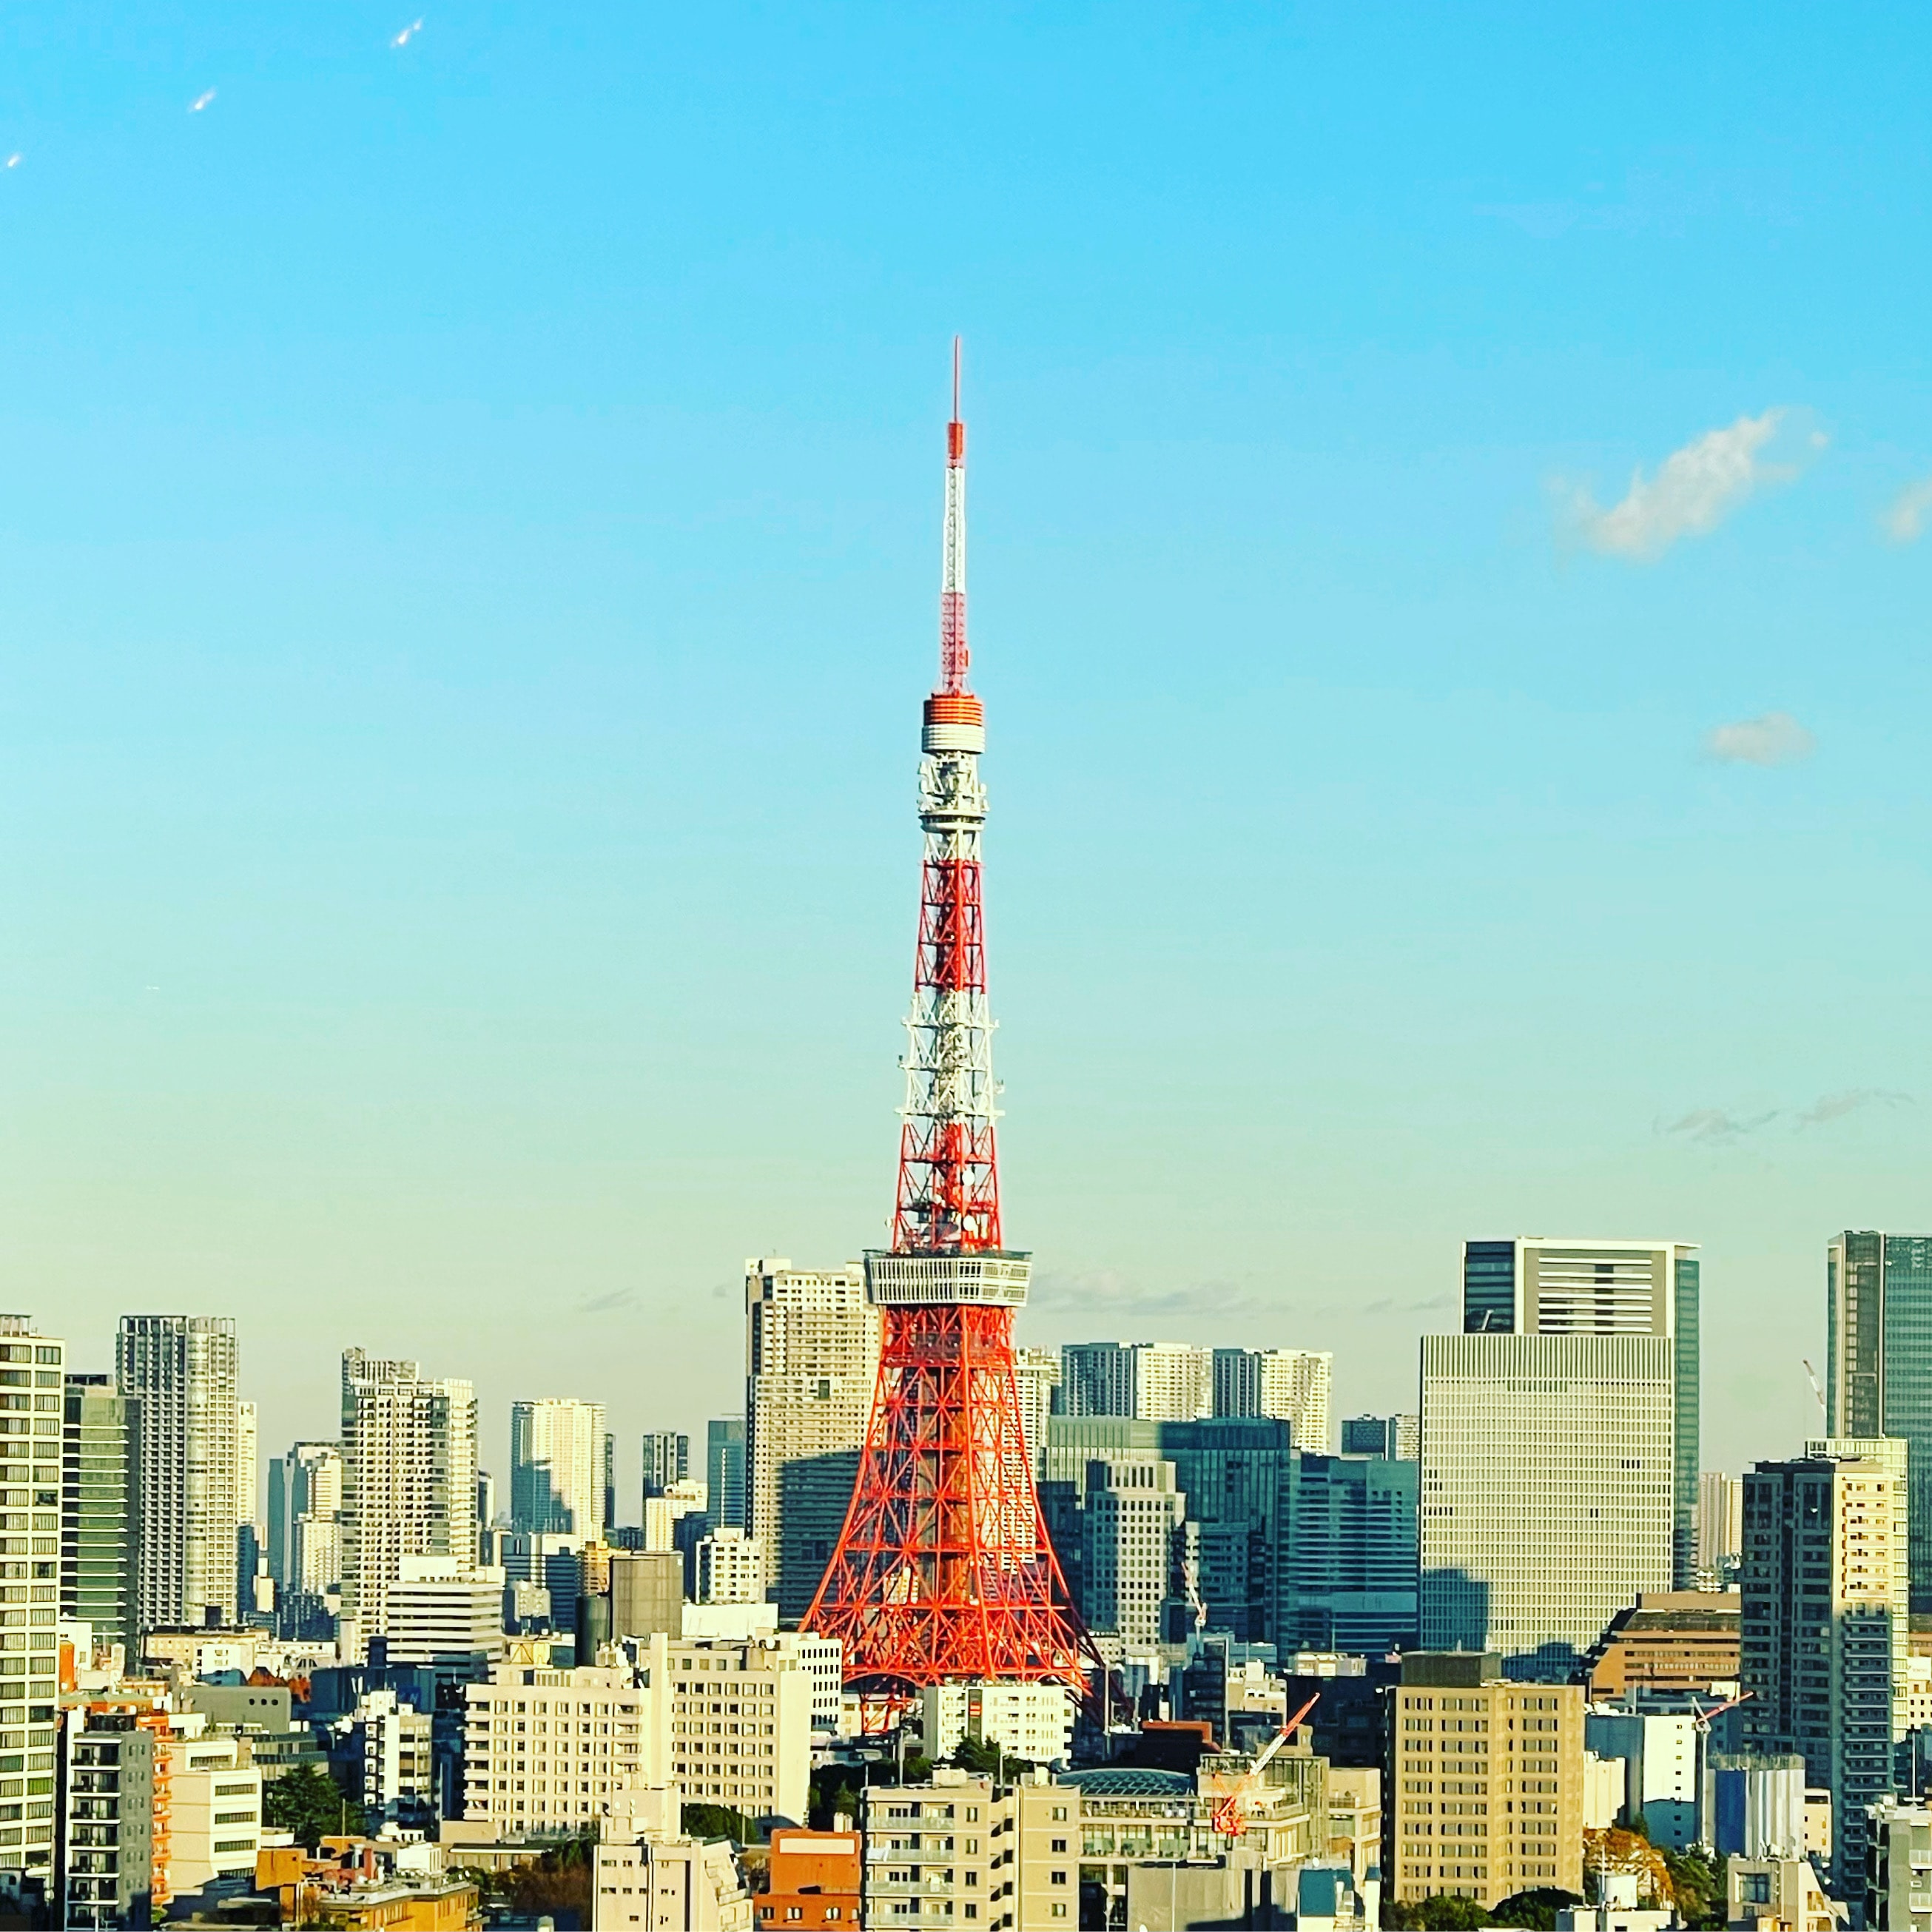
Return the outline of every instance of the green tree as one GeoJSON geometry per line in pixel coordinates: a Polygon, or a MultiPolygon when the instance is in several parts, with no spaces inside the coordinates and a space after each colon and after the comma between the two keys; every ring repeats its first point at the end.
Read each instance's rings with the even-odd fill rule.
{"type": "Polygon", "coordinates": [[[1030,1762],[1004,1752],[999,1746],[963,1736],[952,1758],[952,1764],[975,1775],[992,1777],[1009,1782],[1033,1768],[1030,1762]]]}
{"type": "Polygon", "coordinates": [[[807,1822],[814,1830],[831,1830],[835,1816],[842,1814],[857,1824],[862,1815],[862,1775],[850,1766],[833,1765],[823,1767],[812,1774],[809,1790],[807,1822]]]}
{"type": "Polygon", "coordinates": [[[1505,1898],[1493,1909],[1492,1917],[1499,1925],[1532,1929],[1530,1932],[1554,1932],[1557,1911],[1583,1903],[1577,1895],[1558,1887],[1536,1887],[1505,1898]]]}
{"type": "Polygon", "coordinates": [[[1664,1852],[1661,1855],[1669,1876],[1671,1893],[1678,1912],[1688,1928],[1723,1926],[1727,1920],[1726,1860],[1720,1855],[1714,1862],[1702,1851],[1694,1847],[1683,1852],[1664,1852]]]}
{"type": "Polygon", "coordinates": [[[740,1846],[762,1843],[764,1838],[757,1825],[742,1812],[726,1806],[704,1803],[687,1804],[681,1808],[685,1831],[692,1836],[700,1838],[728,1838],[740,1846]]]}
{"type": "Polygon", "coordinates": [[[514,1866],[506,1876],[502,1892],[518,1915],[530,1918],[549,1915],[561,1922],[573,1918],[579,1926],[588,1925],[590,1913],[593,1840],[586,1838],[568,1840],[543,1852],[536,1859],[514,1866]]]}
{"type": "Polygon", "coordinates": [[[1488,1912],[1474,1899],[1454,1894],[1436,1894],[1420,1901],[1396,1901],[1383,1909],[1383,1923],[1394,1932],[1478,1932],[1493,1923],[1488,1912]]]}
{"type": "Polygon", "coordinates": [[[270,1828],[290,1832],[306,1850],[314,1853],[322,1837],[362,1833],[364,1828],[364,1814],[360,1802],[348,1796],[327,1772],[314,1766],[294,1768],[265,1784],[263,1792],[263,1822],[270,1828]]]}

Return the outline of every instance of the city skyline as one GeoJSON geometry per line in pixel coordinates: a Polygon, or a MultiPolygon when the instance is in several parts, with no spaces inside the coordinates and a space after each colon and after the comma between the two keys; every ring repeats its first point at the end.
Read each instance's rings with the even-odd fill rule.
{"type": "Polygon", "coordinates": [[[642,1412],[687,1427],[733,1406],[737,1268],[759,1252],[834,1268],[878,1240],[890,1174],[908,898],[902,726],[931,630],[928,452],[946,340],[964,329],[976,401],[979,664],[1004,722],[990,763],[1009,1225],[1037,1264],[1023,1346],[1123,1331],[1331,1351],[1342,1410],[1411,1408],[1410,1344],[1452,1307],[1455,1249],[1484,1228],[1664,1228],[1699,1241],[1707,1275],[1706,1461],[1732,1471],[1814,1428],[1816,1251],[1832,1229],[1915,1226],[1929,1136],[1911,933],[1930,791],[1912,749],[1932,416],[1916,382],[1916,134],[1859,45],[1816,22],[1721,34],[1709,23],[1498,34],[1496,66],[1465,74],[1466,27],[1144,15],[1139,33],[859,12],[814,37],[736,19],[434,21],[414,36],[358,4],[315,22],[133,13],[121,62],[51,8],[26,10],[0,208],[15,272],[0,797],[16,931],[0,1014],[15,1101],[7,1258],[92,1368],[124,1305],[202,1310],[247,1324],[266,1443],[327,1434],[324,1358],[353,1346],[430,1362],[480,1310],[494,1318],[462,1352],[502,1472],[501,1417],[593,1352],[642,1412]],[[1904,924],[1886,949],[1842,946],[1814,908],[1880,898],[1904,924]],[[944,60],[974,104],[938,170],[920,78],[944,60]],[[1132,860],[1092,830],[1102,804],[1132,820],[1132,860]],[[746,1156],[749,1120],[811,1124],[746,1156]],[[534,1301],[556,1318],[496,1340],[534,1301]]]}

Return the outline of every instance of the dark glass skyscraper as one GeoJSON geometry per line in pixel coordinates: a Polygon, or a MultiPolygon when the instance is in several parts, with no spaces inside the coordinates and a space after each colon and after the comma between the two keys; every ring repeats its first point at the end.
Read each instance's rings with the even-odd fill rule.
{"type": "Polygon", "coordinates": [[[61,1613],[89,1623],[96,1643],[123,1645],[131,1665],[136,1658],[139,1634],[136,1597],[139,1518],[139,1398],[117,1395],[107,1376],[68,1375],[64,1386],[62,1467],[61,1613]]]}
{"type": "Polygon", "coordinates": [[[1874,1231],[1846,1231],[1829,1244],[1827,1258],[1828,1320],[1827,1435],[1834,1438],[1903,1438],[1909,1445],[1911,1609],[1921,1615],[1932,1611],[1932,1236],[1892,1234],[1874,1231]]]}

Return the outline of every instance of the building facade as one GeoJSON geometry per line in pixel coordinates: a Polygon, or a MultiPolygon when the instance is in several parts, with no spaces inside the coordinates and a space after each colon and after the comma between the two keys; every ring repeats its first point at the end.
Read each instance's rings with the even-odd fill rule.
{"type": "Polygon", "coordinates": [[[642,1493],[646,1498],[664,1496],[674,1485],[689,1480],[689,1436],[675,1432],[655,1432],[644,1434],[641,1444],[642,1493]]]}
{"type": "Polygon", "coordinates": [[[1670,1345],[1672,1392],[1672,1571],[1666,1582],[1680,1589],[1694,1587],[1696,1564],[1696,1529],[1700,1434],[1700,1268],[1695,1244],[1670,1241],[1538,1238],[1465,1244],[1463,1330],[1468,1334],[1600,1336],[1649,1335],[1664,1338],[1670,1345]]]}
{"type": "Polygon", "coordinates": [[[1827,1253],[1827,1329],[1826,1430],[1832,1437],[1869,1439],[1882,1436],[1900,1438],[1910,1445],[1912,1610],[1932,1613],[1932,1236],[1847,1230],[1830,1243],[1827,1253]]]}
{"type": "Polygon", "coordinates": [[[605,1412],[602,1404],[566,1399],[544,1399],[512,1402],[511,1433],[512,1525],[518,1532],[570,1534],[586,1540],[602,1540],[605,1526],[605,1412]]]}
{"type": "Polygon", "coordinates": [[[1287,1506],[1288,1633],[1298,1649],[1362,1654],[1413,1648],[1419,1641],[1418,1562],[1418,1463],[1382,1456],[1335,1455],[1296,1453],[1289,1456],[1287,1506]]]}
{"type": "Polygon", "coordinates": [[[62,1615],[88,1622],[96,1645],[120,1645],[130,1663],[138,1655],[139,1450],[138,1399],[116,1395],[108,1376],[68,1375],[64,1387],[61,1495],[62,1579],[59,1601],[62,1615]]]}
{"type": "Polygon", "coordinates": [[[415,1362],[379,1359],[351,1348],[342,1359],[342,1610],[364,1637],[383,1629],[389,1592],[407,1557],[451,1557],[466,1565],[476,1559],[477,1418],[474,1390],[467,1381],[425,1379],[415,1362]]]}
{"type": "Polygon", "coordinates": [[[224,1624],[237,1620],[237,1542],[241,1524],[252,1512],[241,1496],[241,1419],[237,1388],[238,1346],[233,1320],[212,1316],[134,1316],[122,1317],[117,1339],[116,1388],[121,1396],[139,1398],[138,1612],[142,1629],[203,1622],[211,1612],[224,1624]]]}
{"type": "Polygon", "coordinates": [[[708,1509],[715,1527],[747,1528],[746,1511],[746,1424],[742,1417],[710,1420],[706,1425],[706,1476],[708,1509]]]}
{"type": "Polygon", "coordinates": [[[842,1528],[870,1412],[881,1345],[879,1312],[868,1300],[860,1264],[820,1271],[795,1270],[784,1259],[754,1259],[746,1264],[747,1367],[746,1472],[747,1526],[766,1556],[767,1590],[788,1621],[800,1618],[808,1608],[842,1528]]]}
{"type": "MultiPolygon", "coordinates": [[[[1743,1748],[1758,1756],[1795,1752],[1804,1758],[1812,1786],[1829,1790],[1834,1838],[1830,1863],[1835,1890],[1856,1889],[1865,1873],[1867,1809],[1893,1789],[1894,1747],[1904,1724],[1904,1672],[1897,1633],[1909,1620],[1909,1557],[1902,1562],[1898,1545],[1906,1532],[1898,1494],[1905,1480],[1902,1456],[1876,1454],[1820,1456],[1759,1464],[1744,1477],[1740,1678],[1748,1697],[1738,1714],[1743,1748]]],[[[1872,1443],[1877,1452],[1905,1446],[1872,1443]]]]}
{"type": "Polygon", "coordinates": [[[1394,1862],[1385,1895],[1405,1904],[1443,1894],[1472,1898],[1487,1908],[1515,1893],[1550,1886],[1582,1895],[1584,1694],[1580,1687],[1504,1681],[1496,1654],[1414,1652],[1405,1658],[1395,1704],[1391,1748],[1394,1862]]]}
{"type": "Polygon", "coordinates": [[[1156,1457],[1123,1456],[1089,1462],[1083,1515],[1080,1603],[1088,1628],[1136,1646],[1158,1642],[1166,1635],[1166,1607],[1188,1593],[1182,1570],[1188,1555],[1180,1539],[1186,1517],[1186,1498],[1177,1488],[1174,1463],[1156,1457]]]}
{"type": "Polygon", "coordinates": [[[1024,1437],[1036,1481],[1042,1473],[1048,1424],[1061,1384],[1063,1370],[1059,1352],[1050,1349],[1018,1348],[1015,1352],[1015,1369],[1024,1437]]]}
{"type": "Polygon", "coordinates": [[[1421,1643],[1427,1650],[1499,1650],[1514,1675],[1565,1680],[1614,1616],[1643,1592],[1670,1588],[1675,1567],[1673,1474],[1678,1376],[1673,1338],[1653,1334],[1474,1332],[1423,1339],[1420,1528],[1421,1643]]]}

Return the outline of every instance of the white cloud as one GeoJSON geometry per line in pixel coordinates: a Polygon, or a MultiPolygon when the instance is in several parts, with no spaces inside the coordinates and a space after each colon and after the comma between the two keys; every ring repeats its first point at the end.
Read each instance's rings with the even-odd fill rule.
{"type": "Polygon", "coordinates": [[[216,98],[216,89],[210,88],[199,96],[190,104],[188,110],[191,114],[199,113],[204,110],[216,98]]]}
{"type": "Polygon", "coordinates": [[[1771,768],[1801,761],[1809,757],[1816,748],[1816,735],[1788,713],[1774,710],[1751,718],[1716,726],[1706,735],[1703,748],[1706,756],[1720,762],[1740,762],[1771,768]]]}
{"type": "Polygon", "coordinates": [[[1894,1090],[1852,1088],[1824,1095],[1797,1116],[1801,1126],[1809,1126],[1823,1125],[1873,1105],[1891,1107],[1912,1104],[1912,1096],[1894,1090]]]}
{"type": "MultiPolygon", "coordinates": [[[[1800,472],[1797,463],[1767,461],[1766,453],[1786,412],[1774,407],[1757,417],[1742,417],[1729,428],[1712,430],[1666,457],[1652,478],[1636,470],[1624,497],[1607,509],[1600,507],[1586,487],[1569,492],[1568,513],[1576,533],[1590,548],[1605,554],[1645,562],[1660,556],[1682,536],[1706,534],[1758,489],[1794,480],[1800,472]]],[[[1815,432],[1807,440],[1810,449],[1822,448],[1826,438],[1815,432]]]]}
{"type": "Polygon", "coordinates": [[[406,26],[391,39],[390,46],[398,49],[406,46],[412,38],[422,30],[424,22],[422,18],[418,18],[406,26]]]}
{"type": "Polygon", "coordinates": [[[1776,1108],[1742,1118],[1720,1108],[1700,1108],[1660,1126],[1661,1132],[1701,1142],[1729,1143],[1755,1132],[1779,1117],[1776,1108]]]}
{"type": "Polygon", "coordinates": [[[1922,534],[1927,512],[1932,508],[1932,477],[1909,484],[1898,494],[1880,518],[1882,526],[1892,540],[1902,544],[1913,542],[1922,534]]]}

